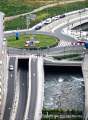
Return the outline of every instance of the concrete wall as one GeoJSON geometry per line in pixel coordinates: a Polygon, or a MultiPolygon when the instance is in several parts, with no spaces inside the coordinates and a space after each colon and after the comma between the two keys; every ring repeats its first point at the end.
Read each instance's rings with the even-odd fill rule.
{"type": "Polygon", "coordinates": [[[38,89],[37,100],[36,107],[35,116],[34,120],[41,120],[42,116],[43,100],[44,98],[44,71],[43,62],[43,58],[42,57],[38,57],[37,71],[38,77],[37,76],[38,82],[38,89]]]}
{"type": "Polygon", "coordinates": [[[83,75],[85,84],[85,110],[84,114],[85,120],[88,120],[88,53],[86,53],[84,59],[82,66],[83,75]]]}

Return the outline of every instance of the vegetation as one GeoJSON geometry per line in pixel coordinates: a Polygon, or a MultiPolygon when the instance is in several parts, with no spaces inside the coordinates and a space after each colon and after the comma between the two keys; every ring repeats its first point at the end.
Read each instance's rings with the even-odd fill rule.
{"type": "Polygon", "coordinates": [[[59,56],[53,56],[54,58],[60,60],[65,59],[69,59],[70,58],[74,60],[75,57],[76,59],[80,57],[82,55],[78,54],[67,54],[69,55],[59,56]]]}
{"type": "Polygon", "coordinates": [[[7,0],[0,0],[0,11],[4,12],[6,16],[10,16],[19,14],[32,11],[35,7],[36,9],[36,6],[33,6],[29,4],[29,5],[22,4],[22,2],[20,5],[19,1],[15,2],[10,2],[7,0]]]}
{"type": "MultiPolygon", "coordinates": [[[[36,13],[37,16],[35,20],[31,21],[30,27],[31,27],[37,23],[40,22],[48,17],[55,16],[56,15],[63,14],[63,13],[75,10],[83,8],[88,7],[88,1],[83,1],[85,2],[78,2],[67,4],[59,5],[51,8],[47,8],[46,10],[39,11],[41,12],[36,13]]],[[[21,29],[22,28],[26,28],[26,17],[21,17],[17,18],[11,21],[7,21],[5,24],[6,28],[5,26],[5,30],[8,30],[20,28],[21,29]]],[[[28,12],[33,9],[31,8],[33,7],[28,7],[24,10],[22,7],[21,11],[19,9],[18,13],[20,11],[21,13],[24,12],[22,13],[27,12],[28,12]]],[[[15,14],[17,14],[16,11],[15,14]]]]}
{"type": "Polygon", "coordinates": [[[83,120],[83,118],[76,117],[74,118],[42,118],[42,120],[83,120]]]}
{"type": "Polygon", "coordinates": [[[60,114],[67,114],[78,115],[82,115],[82,111],[77,110],[73,110],[72,108],[72,110],[68,110],[58,109],[46,109],[44,108],[42,112],[44,116],[45,115],[48,113],[48,115],[53,114],[55,115],[60,114]]]}
{"type": "Polygon", "coordinates": [[[43,115],[42,120],[82,120],[83,119],[82,115],[82,111],[74,110],[69,110],[55,109],[43,109],[42,113],[43,115]]]}
{"type": "Polygon", "coordinates": [[[45,48],[50,47],[57,44],[58,42],[57,38],[51,36],[39,34],[35,35],[31,35],[28,34],[24,35],[20,35],[19,40],[16,40],[15,35],[13,36],[8,37],[7,40],[7,45],[10,47],[21,48],[25,48],[25,44],[28,39],[29,41],[33,38],[36,39],[34,40],[39,42],[37,43],[36,43],[32,46],[26,47],[29,48],[45,48]]]}

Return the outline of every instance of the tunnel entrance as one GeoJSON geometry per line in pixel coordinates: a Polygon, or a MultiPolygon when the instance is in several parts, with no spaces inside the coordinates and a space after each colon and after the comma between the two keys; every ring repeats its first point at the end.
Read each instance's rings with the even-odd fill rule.
{"type": "Polygon", "coordinates": [[[82,74],[82,70],[80,66],[47,66],[49,65],[45,66],[44,67],[45,74],[50,72],[51,73],[65,73],[74,74],[78,73],[83,76],[82,74]]]}
{"type": "Polygon", "coordinates": [[[19,92],[20,90],[19,100],[17,112],[16,116],[16,120],[23,120],[24,118],[26,108],[28,93],[28,89],[29,85],[28,87],[29,77],[29,66],[28,68],[29,64],[29,59],[18,59],[18,79],[19,83],[18,81],[19,85],[19,92]]]}
{"type": "Polygon", "coordinates": [[[18,68],[25,69],[27,69],[28,71],[28,67],[29,59],[18,59],[18,68]]]}

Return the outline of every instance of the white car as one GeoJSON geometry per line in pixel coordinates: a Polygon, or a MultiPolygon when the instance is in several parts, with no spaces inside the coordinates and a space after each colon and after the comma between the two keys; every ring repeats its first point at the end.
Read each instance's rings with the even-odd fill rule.
{"type": "Polygon", "coordinates": [[[50,24],[52,22],[52,18],[49,18],[45,20],[44,23],[45,24],[50,24]]]}
{"type": "Polygon", "coordinates": [[[52,21],[54,21],[59,19],[59,16],[54,16],[53,18],[52,16],[52,21]]]}
{"type": "Polygon", "coordinates": [[[14,69],[13,65],[10,65],[9,68],[10,71],[13,71],[14,69]]]}

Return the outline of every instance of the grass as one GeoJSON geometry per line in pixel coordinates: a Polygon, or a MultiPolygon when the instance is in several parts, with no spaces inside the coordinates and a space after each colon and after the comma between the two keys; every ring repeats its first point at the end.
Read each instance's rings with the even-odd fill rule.
{"type": "Polygon", "coordinates": [[[26,28],[26,17],[21,17],[17,18],[14,20],[3,23],[5,24],[5,30],[11,30],[19,28],[20,29],[26,28]]]}
{"type": "Polygon", "coordinates": [[[42,118],[42,120],[83,120],[83,118],[77,117],[73,118],[75,117],[69,118],[57,118],[59,117],[55,118],[51,118],[47,117],[49,118],[42,118]]]}
{"type": "MultiPolygon", "coordinates": [[[[83,1],[85,2],[79,2],[71,3],[63,5],[59,5],[55,7],[49,8],[45,10],[39,11],[41,12],[36,13],[37,16],[35,20],[31,21],[30,27],[31,27],[36,24],[40,22],[48,17],[55,16],[56,15],[63,14],[63,13],[75,10],[83,8],[88,7],[88,1],[83,1]]],[[[5,24],[5,30],[10,30],[19,28],[20,29],[24,28],[22,29],[26,28],[26,17],[21,17],[17,18],[12,21],[7,21],[5,24]]]]}
{"type": "Polygon", "coordinates": [[[1,0],[3,1],[0,0],[0,11],[4,12],[6,16],[10,16],[19,14],[31,11],[35,8],[37,7],[29,4],[29,5],[22,4],[21,2],[21,4],[18,2],[12,3],[14,2],[8,2],[8,0],[1,0]]]}
{"type": "MultiPolygon", "coordinates": [[[[34,39],[39,41],[39,43],[36,43],[34,47],[37,48],[35,47],[40,48],[48,47],[49,45],[49,47],[54,45],[58,42],[57,38],[51,36],[38,34],[39,35],[32,35],[33,36],[32,37],[36,38],[34,39]]],[[[24,47],[26,40],[30,40],[32,38],[30,37],[31,35],[29,36],[30,35],[20,35],[20,36],[19,40],[16,40],[15,35],[14,36],[8,37],[7,40],[7,44],[9,47],[20,48],[26,48],[24,47]]],[[[31,48],[31,47],[32,46],[28,47],[31,48]]]]}
{"type": "Polygon", "coordinates": [[[60,60],[64,59],[68,59],[72,58],[74,60],[75,57],[79,58],[78,57],[80,58],[81,55],[79,54],[67,54],[69,55],[59,56],[54,56],[55,59],[60,60]]]}
{"type": "Polygon", "coordinates": [[[68,110],[62,110],[62,109],[43,109],[42,113],[43,115],[42,115],[42,120],[82,120],[83,119],[83,116],[82,116],[82,111],[79,111],[79,110],[70,110],[68,109],[68,110]],[[60,115],[64,117],[60,117],[60,115]],[[74,116],[71,116],[74,115],[74,116]],[[68,117],[69,116],[69,117],[68,117]],[[74,116],[75,116],[75,117],[74,116]]]}

